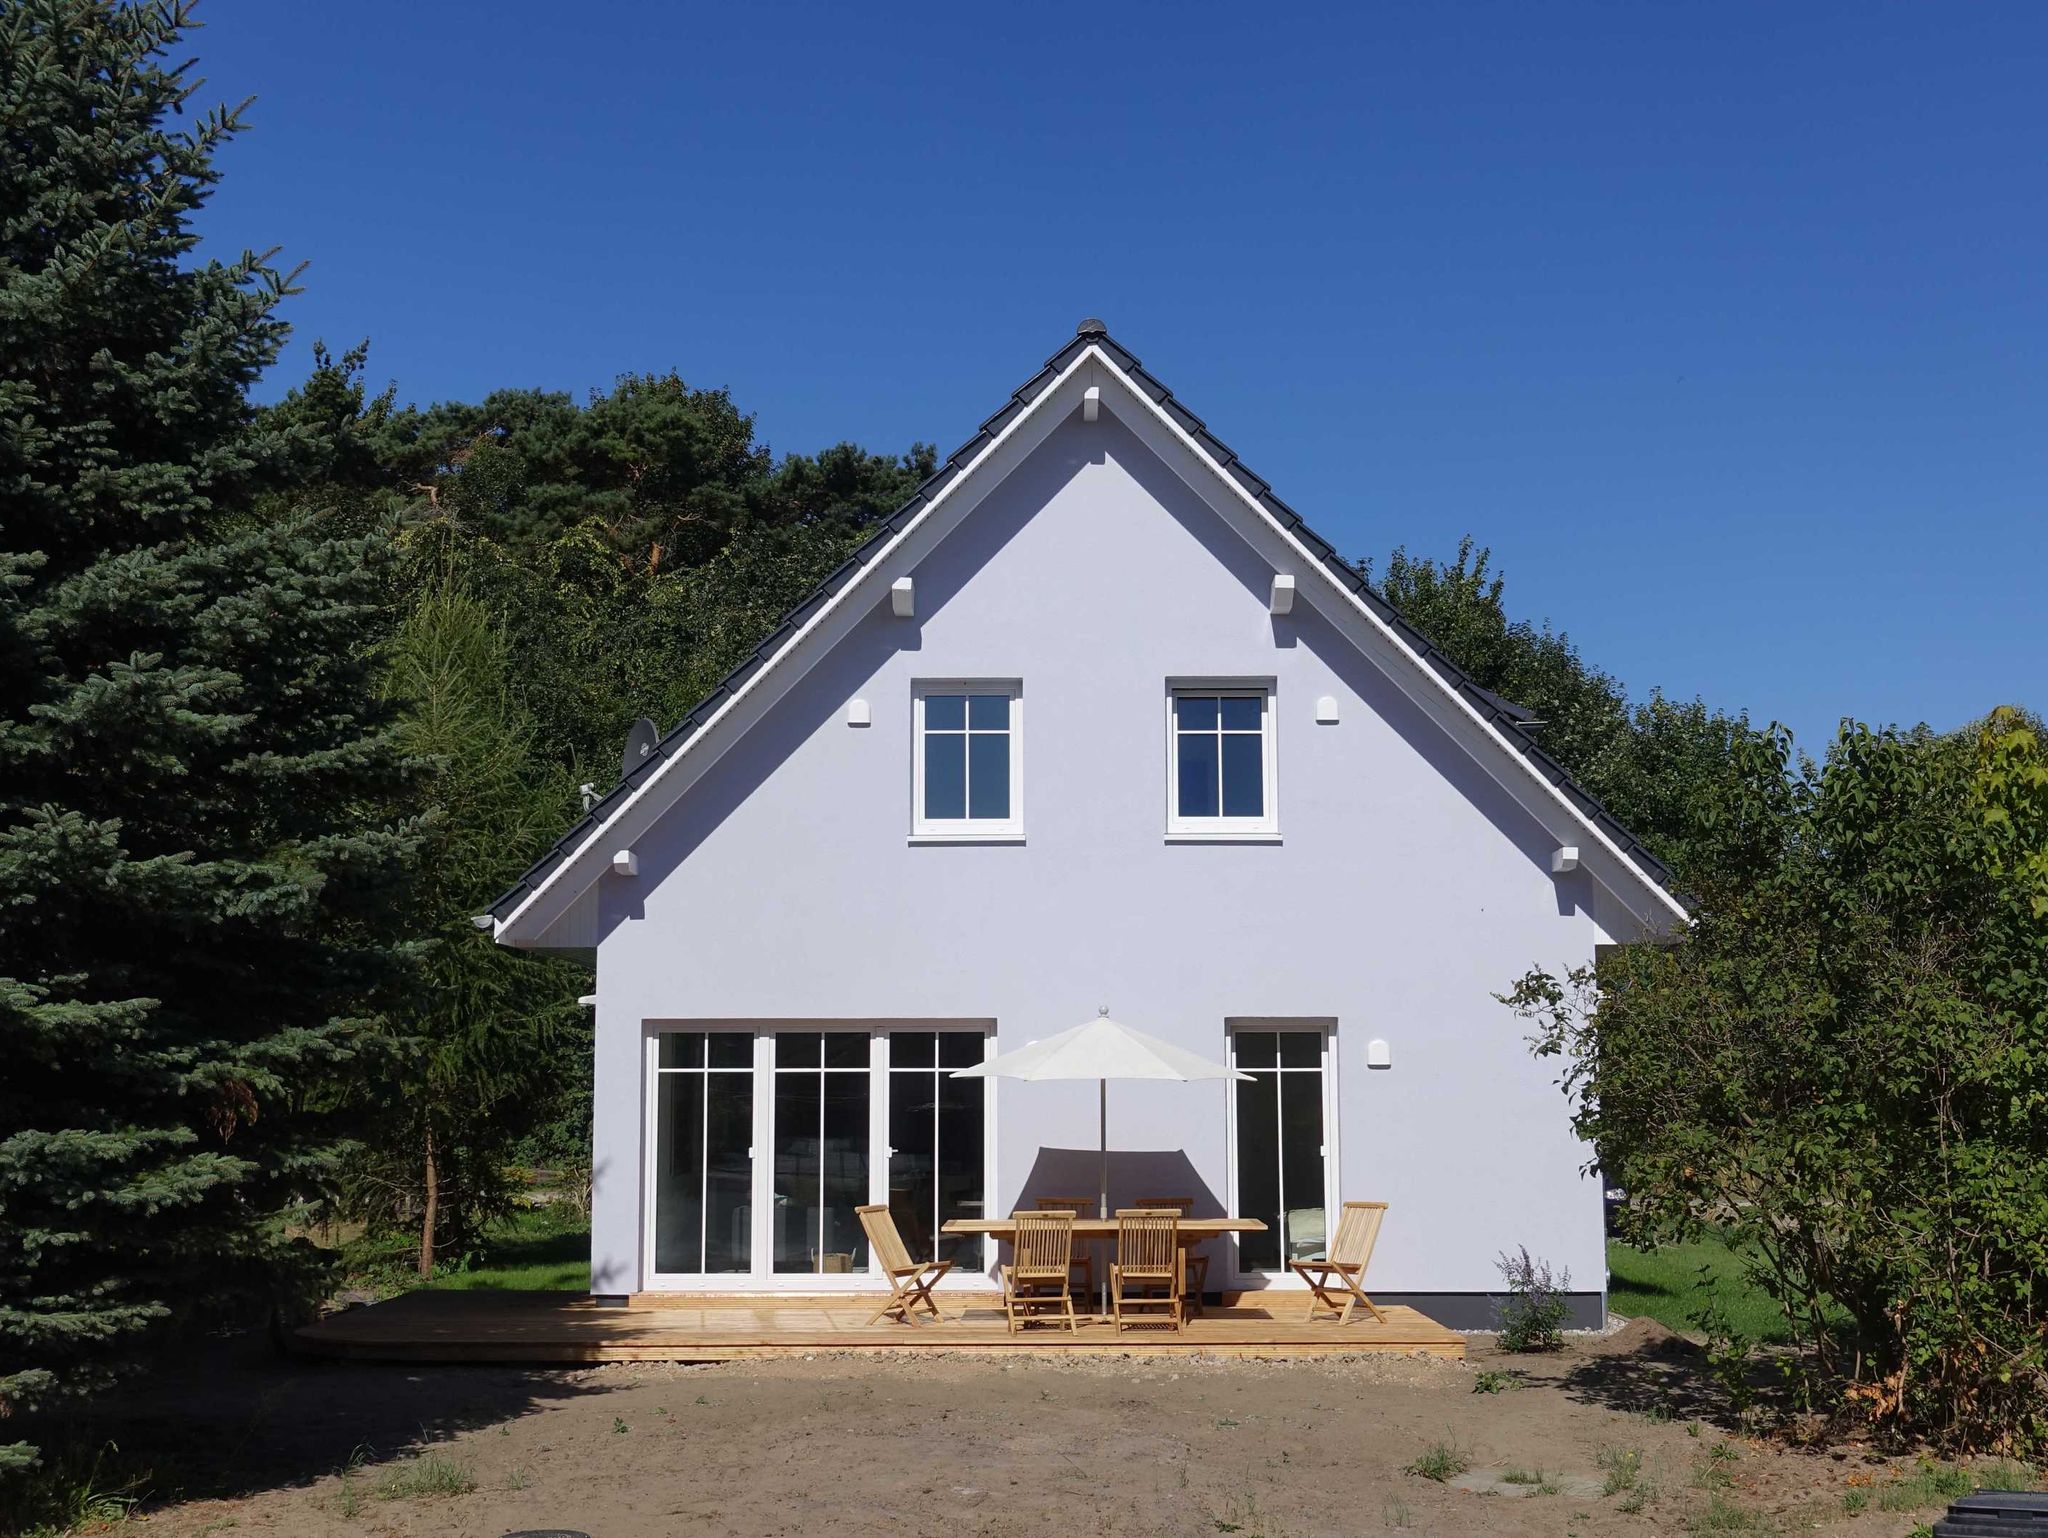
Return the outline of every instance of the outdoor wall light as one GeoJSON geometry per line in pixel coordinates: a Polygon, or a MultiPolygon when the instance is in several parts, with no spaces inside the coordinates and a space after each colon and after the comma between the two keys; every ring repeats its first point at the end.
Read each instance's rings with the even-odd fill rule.
{"type": "Polygon", "coordinates": [[[1373,1039],[1367,1043],[1366,1053],[1367,1067],[1374,1069],[1385,1069],[1391,1067],[1391,1050],[1388,1042],[1383,1039],[1373,1039]]]}

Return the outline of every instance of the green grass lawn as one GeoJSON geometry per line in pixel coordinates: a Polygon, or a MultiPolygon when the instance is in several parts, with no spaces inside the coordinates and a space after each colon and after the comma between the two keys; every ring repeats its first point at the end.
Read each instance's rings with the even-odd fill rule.
{"type": "Polygon", "coordinates": [[[471,1290],[555,1290],[588,1292],[590,1281],[590,1236],[587,1220],[567,1209],[535,1208],[522,1211],[495,1225],[468,1269],[439,1272],[427,1286],[442,1289],[471,1290]]]}
{"type": "Polygon", "coordinates": [[[1693,1317],[1701,1302],[1697,1286],[1701,1266],[1711,1266],[1715,1276],[1714,1289],[1732,1327],[1755,1341],[1781,1342],[1790,1338],[1778,1306],[1767,1295],[1740,1280],[1740,1260],[1725,1244],[1710,1236],[1697,1243],[1643,1251],[1617,1241],[1608,1242],[1609,1308],[1624,1316],[1648,1316],[1673,1329],[1696,1334],[1699,1328],[1693,1317]]]}
{"type": "Polygon", "coordinates": [[[345,1252],[347,1284],[386,1297],[416,1289],[589,1291],[589,1221],[564,1203],[521,1209],[490,1228],[476,1252],[463,1260],[443,1258],[431,1280],[423,1284],[415,1273],[413,1240],[400,1233],[355,1240],[345,1252]]]}

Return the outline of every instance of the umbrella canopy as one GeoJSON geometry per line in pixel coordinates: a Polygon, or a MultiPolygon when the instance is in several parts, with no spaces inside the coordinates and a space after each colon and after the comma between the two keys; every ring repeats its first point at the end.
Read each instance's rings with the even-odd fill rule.
{"type": "Polygon", "coordinates": [[[1250,1075],[1211,1061],[1168,1042],[1110,1019],[1105,1006],[1094,1020],[949,1075],[956,1078],[1000,1076],[1033,1081],[1095,1079],[1099,1084],[1101,1159],[1098,1217],[1108,1217],[1107,1134],[1107,1083],[1110,1079],[1195,1080],[1250,1079],[1250,1075]]]}
{"type": "Polygon", "coordinates": [[[1155,1079],[1188,1081],[1250,1078],[1245,1074],[1109,1018],[1105,1009],[1099,1018],[954,1073],[952,1077],[1002,1076],[1028,1080],[1155,1079]]]}

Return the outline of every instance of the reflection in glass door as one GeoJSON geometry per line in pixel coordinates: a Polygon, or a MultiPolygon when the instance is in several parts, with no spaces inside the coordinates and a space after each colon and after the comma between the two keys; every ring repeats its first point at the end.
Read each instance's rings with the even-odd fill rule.
{"type": "Polygon", "coordinates": [[[1241,1235],[1238,1261],[1242,1273],[1282,1271],[1285,1261],[1319,1256],[1326,1245],[1324,1034],[1320,1031],[1238,1031],[1232,1034],[1233,1065],[1252,1077],[1235,1083],[1234,1156],[1238,1216],[1264,1220],[1266,1232],[1241,1235]]]}
{"type": "Polygon", "coordinates": [[[986,1039],[980,1031],[891,1031],[889,1038],[889,1099],[888,1206],[911,1257],[918,1260],[952,1260],[956,1272],[978,1271],[984,1262],[981,1236],[941,1235],[939,1226],[951,1219],[984,1217],[986,1079],[952,1079],[952,1071],[982,1062],[986,1039]]]}
{"type": "Polygon", "coordinates": [[[780,1274],[843,1274],[866,1271],[867,1247],[856,1209],[869,1200],[869,1126],[870,1036],[865,1031],[779,1032],[774,1035],[772,1166],[773,1270],[780,1274]]]}
{"type": "Polygon", "coordinates": [[[697,1032],[662,1034],[657,1061],[656,1107],[654,1269],[665,1274],[747,1273],[752,1264],[754,1044],[751,1032],[697,1032]]]}

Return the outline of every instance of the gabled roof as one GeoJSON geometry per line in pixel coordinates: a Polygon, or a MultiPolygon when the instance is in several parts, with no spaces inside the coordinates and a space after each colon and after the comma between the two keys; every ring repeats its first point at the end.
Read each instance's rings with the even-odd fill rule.
{"type": "Polygon", "coordinates": [[[1481,687],[1372,588],[1363,572],[1345,560],[1164,385],[1143,368],[1137,357],[1111,338],[1101,321],[1090,319],[918,488],[906,503],[886,519],[703,700],[506,891],[490,905],[487,916],[499,930],[530,904],[561,870],[698,740],[700,733],[789,652],[814,622],[960,481],[1083,356],[1093,350],[1188,438],[1216,472],[1257,505],[1450,691],[1464,701],[1531,773],[1554,790],[1587,827],[1628,861],[1675,916],[1684,912],[1671,893],[1672,872],[1534,742],[1526,728],[1532,713],[1481,687]]]}

